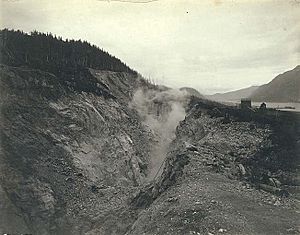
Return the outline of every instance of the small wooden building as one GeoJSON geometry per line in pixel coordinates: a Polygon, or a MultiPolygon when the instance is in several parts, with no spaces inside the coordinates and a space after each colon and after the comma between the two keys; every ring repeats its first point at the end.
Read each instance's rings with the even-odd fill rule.
{"type": "Polygon", "coordinates": [[[251,108],[252,104],[251,106],[251,99],[249,98],[242,98],[241,101],[241,106],[240,104],[241,109],[247,109],[251,108]]]}

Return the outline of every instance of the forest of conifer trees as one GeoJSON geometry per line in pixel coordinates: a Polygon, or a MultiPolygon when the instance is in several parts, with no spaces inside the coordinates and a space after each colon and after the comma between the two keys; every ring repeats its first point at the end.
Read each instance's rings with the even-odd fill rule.
{"type": "Polygon", "coordinates": [[[0,31],[0,64],[4,64],[10,66],[37,69],[56,75],[61,83],[66,85],[71,89],[79,91],[91,92],[102,96],[111,97],[105,86],[94,77],[88,70],[88,68],[118,72],[125,72],[130,73],[135,77],[138,73],[131,69],[117,58],[95,46],[85,41],[77,40],[64,40],[60,37],[54,36],[50,33],[45,34],[35,31],[30,34],[17,30],[18,31],[4,29],[0,31]]]}
{"type": "Polygon", "coordinates": [[[50,33],[45,34],[35,31],[29,34],[19,31],[5,29],[0,31],[0,56],[1,54],[0,63],[15,66],[26,66],[50,72],[58,75],[62,72],[66,72],[77,71],[84,68],[92,68],[102,70],[107,70],[119,72],[128,72],[133,74],[137,74],[125,64],[115,57],[95,46],[85,41],[77,40],[64,40],[60,37],[54,36],[50,33]]]}

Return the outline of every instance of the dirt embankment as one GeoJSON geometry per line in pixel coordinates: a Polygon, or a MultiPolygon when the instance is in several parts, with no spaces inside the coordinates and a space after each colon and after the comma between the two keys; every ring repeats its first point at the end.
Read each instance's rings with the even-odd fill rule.
{"type": "MultiPolygon", "coordinates": [[[[1,227],[1,232],[23,233],[26,226],[26,232],[41,234],[83,234],[96,228],[97,234],[124,233],[136,218],[136,212],[129,217],[131,210],[127,205],[128,198],[132,197],[141,185],[152,180],[159,167],[163,163],[170,143],[175,136],[175,129],[180,120],[184,119],[185,113],[183,106],[186,102],[185,92],[159,88],[132,74],[89,69],[78,75],[69,83],[52,74],[29,68],[18,68],[1,65],[1,127],[1,169],[0,180],[3,191],[1,197],[17,212],[16,224],[1,227]],[[94,81],[93,89],[87,89],[84,83],[85,79],[94,81]]],[[[1,212],[1,217],[6,216],[6,209],[1,212]]]]}
{"type": "MultiPolygon", "coordinates": [[[[129,194],[145,180],[148,162],[150,158],[149,153],[153,143],[153,134],[144,128],[136,111],[129,107],[128,103],[138,86],[151,86],[143,80],[126,73],[110,72],[91,70],[89,76],[93,76],[96,81],[98,93],[84,89],[80,92],[80,82],[74,90],[75,79],[70,86],[52,74],[29,68],[17,68],[1,65],[1,137],[0,180],[2,188],[5,193],[3,200],[9,200],[16,210],[16,224],[0,227],[0,233],[20,233],[29,232],[35,234],[82,234],[90,229],[95,221],[100,221],[117,208],[125,204],[129,194]]],[[[0,210],[1,217],[5,216],[6,210],[0,210]]]]}
{"type": "MultiPolygon", "coordinates": [[[[264,122],[258,119],[246,120],[250,115],[237,114],[235,110],[231,112],[225,107],[217,104],[199,100],[199,102],[193,102],[185,120],[181,122],[176,131],[176,139],[172,142],[167,160],[170,164],[166,165],[161,177],[153,184],[142,189],[132,202],[135,207],[144,209],[139,209],[139,216],[127,234],[296,234],[300,233],[299,220],[300,207],[297,194],[288,189],[291,185],[291,181],[283,181],[284,175],[292,178],[297,176],[297,167],[287,167],[292,164],[282,164],[284,156],[289,156],[290,160],[297,159],[297,155],[283,155],[283,153],[297,154],[297,141],[287,145],[276,138],[284,139],[288,132],[283,131],[276,123],[281,120],[263,116],[264,122]],[[270,159],[274,162],[270,165],[270,159]]],[[[291,123],[298,121],[292,118],[291,123]]]]}

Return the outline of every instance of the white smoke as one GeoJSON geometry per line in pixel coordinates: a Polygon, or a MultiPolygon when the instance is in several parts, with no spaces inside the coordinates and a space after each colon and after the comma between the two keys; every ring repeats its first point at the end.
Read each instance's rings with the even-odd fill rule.
{"type": "Polygon", "coordinates": [[[153,148],[151,154],[151,159],[149,167],[148,179],[152,181],[154,177],[160,173],[163,168],[163,163],[167,153],[169,144],[175,137],[175,131],[180,121],[184,119],[186,114],[184,106],[187,101],[187,92],[173,89],[167,90],[137,90],[133,97],[131,105],[137,110],[144,124],[156,135],[158,142],[153,148]]]}

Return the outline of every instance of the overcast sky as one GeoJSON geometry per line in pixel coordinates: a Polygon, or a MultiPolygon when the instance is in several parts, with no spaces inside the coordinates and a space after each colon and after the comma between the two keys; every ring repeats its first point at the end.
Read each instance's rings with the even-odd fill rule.
{"type": "Polygon", "coordinates": [[[83,39],[97,45],[120,59],[146,77],[150,77],[159,83],[174,87],[191,86],[206,94],[221,92],[267,83],[278,74],[293,68],[300,63],[300,0],[191,0],[159,0],[146,3],[138,3],[144,0],[132,0],[136,3],[118,1],[82,0],[1,0],[0,23],[2,28],[9,28],[18,29],[28,32],[35,30],[51,33],[67,38],[83,39]]]}

